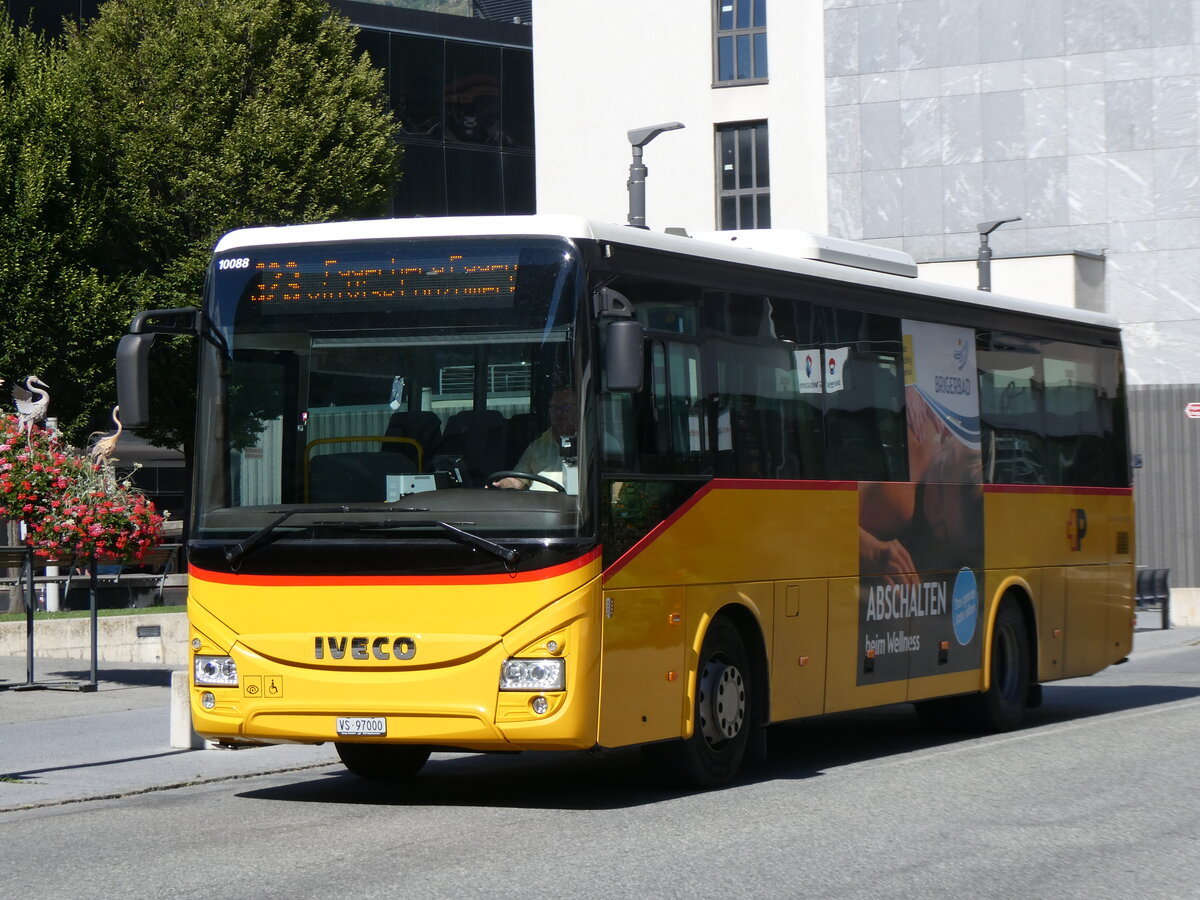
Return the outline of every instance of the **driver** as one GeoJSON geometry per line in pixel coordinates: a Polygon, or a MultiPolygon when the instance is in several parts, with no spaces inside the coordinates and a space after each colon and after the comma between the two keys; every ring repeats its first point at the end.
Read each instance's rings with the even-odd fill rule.
{"type": "MultiPolygon", "coordinates": [[[[570,389],[560,388],[551,395],[550,406],[550,427],[528,445],[515,466],[515,471],[539,474],[548,470],[557,470],[561,468],[561,438],[565,435],[573,435],[577,426],[578,407],[574,394],[570,389]]],[[[512,476],[508,476],[492,482],[493,487],[512,489],[529,489],[531,480],[512,476]]]]}

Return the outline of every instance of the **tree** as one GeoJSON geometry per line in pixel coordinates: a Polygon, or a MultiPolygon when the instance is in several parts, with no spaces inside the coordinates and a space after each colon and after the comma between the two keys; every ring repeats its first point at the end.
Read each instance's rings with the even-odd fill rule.
{"type": "MultiPolygon", "coordinates": [[[[127,310],[199,305],[208,257],[217,236],[233,227],[383,215],[400,162],[394,124],[382,90],[382,73],[356,52],[353,28],[322,0],[108,0],[95,21],[67,31],[58,62],[62,84],[71,99],[72,127],[79,146],[78,162],[100,215],[82,253],[92,273],[121,299],[122,331],[128,324],[127,310]]],[[[190,447],[194,415],[191,354],[186,342],[159,340],[167,366],[158,366],[152,402],[156,424],[146,434],[159,445],[190,447]]]]}
{"type": "Polygon", "coordinates": [[[47,43],[32,32],[17,28],[0,12],[0,324],[0,374],[10,382],[34,373],[52,386],[55,400],[52,412],[67,431],[77,431],[109,404],[112,393],[113,347],[133,309],[118,289],[119,282],[103,278],[90,267],[88,245],[98,235],[101,210],[78,155],[71,99],[47,43]]]}

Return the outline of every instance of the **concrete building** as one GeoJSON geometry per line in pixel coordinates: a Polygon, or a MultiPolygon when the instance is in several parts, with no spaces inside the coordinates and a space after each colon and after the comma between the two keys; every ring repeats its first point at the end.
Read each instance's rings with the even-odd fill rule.
{"type": "Polygon", "coordinates": [[[9,16],[18,25],[30,25],[39,31],[53,34],[59,32],[63,20],[83,21],[94,17],[102,0],[5,0],[4,6],[9,16]]]}
{"type": "Polygon", "coordinates": [[[359,44],[384,71],[386,90],[401,127],[405,174],[394,191],[392,213],[398,216],[427,216],[530,213],[534,211],[534,137],[530,0],[390,0],[331,0],[331,4],[360,28],[359,44]]]}
{"type": "MultiPolygon", "coordinates": [[[[406,175],[395,187],[391,211],[395,216],[423,216],[530,213],[534,211],[534,168],[531,37],[531,0],[330,0],[330,5],[359,27],[359,45],[385,73],[385,90],[400,123],[406,175]]],[[[102,0],[5,0],[5,8],[13,21],[54,35],[64,19],[83,22],[96,16],[102,0]]]]}
{"type": "MultiPolygon", "coordinates": [[[[677,120],[687,127],[660,135],[646,148],[648,225],[653,228],[796,227],[907,250],[930,278],[974,286],[980,222],[1021,217],[990,234],[996,292],[1109,312],[1124,323],[1134,451],[1145,465],[1136,472],[1140,564],[1171,569],[1175,588],[1200,586],[1200,557],[1194,539],[1200,495],[1200,419],[1187,418],[1200,398],[1200,154],[1200,4],[1186,0],[670,0],[652,4],[629,0],[535,0],[534,40],[539,212],[577,212],[611,221],[625,221],[630,128],[677,120]]],[[[1200,591],[1175,591],[1182,602],[1200,591]]]]}

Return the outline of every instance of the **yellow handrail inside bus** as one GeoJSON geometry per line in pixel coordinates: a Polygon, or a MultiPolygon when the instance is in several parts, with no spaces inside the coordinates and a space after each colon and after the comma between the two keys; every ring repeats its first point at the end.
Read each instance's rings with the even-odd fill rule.
{"type": "Polygon", "coordinates": [[[373,435],[357,435],[355,436],[333,437],[314,439],[306,444],[304,454],[304,501],[309,502],[311,455],[313,449],[318,446],[330,444],[364,442],[395,443],[403,443],[415,446],[417,455],[417,473],[423,472],[423,462],[424,450],[422,444],[414,438],[373,435]]]}

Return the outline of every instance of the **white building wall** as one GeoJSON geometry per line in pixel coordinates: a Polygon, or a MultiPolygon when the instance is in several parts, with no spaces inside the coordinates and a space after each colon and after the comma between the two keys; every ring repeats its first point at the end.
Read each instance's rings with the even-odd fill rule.
{"type": "MultiPolygon", "coordinates": [[[[1038,257],[991,260],[991,284],[993,293],[1032,300],[1065,308],[1088,308],[1089,304],[1081,301],[1079,294],[1080,277],[1076,257],[1072,254],[1057,254],[1038,257]]],[[[931,262],[918,265],[920,277],[939,283],[974,290],[980,281],[976,260],[965,261],[931,262]]]]}
{"type": "Polygon", "coordinates": [[[821,0],[792,0],[768,4],[769,84],[713,88],[712,0],[534,0],[534,48],[538,210],[542,213],[572,213],[611,222],[626,222],[628,213],[627,177],[632,153],[626,134],[630,129],[673,121],[683,122],[686,129],[662,134],[644,149],[647,168],[647,225],[654,230],[680,225],[692,230],[716,229],[715,124],[766,119],[769,130],[773,226],[827,231],[825,154],[823,21],[821,0]]]}

